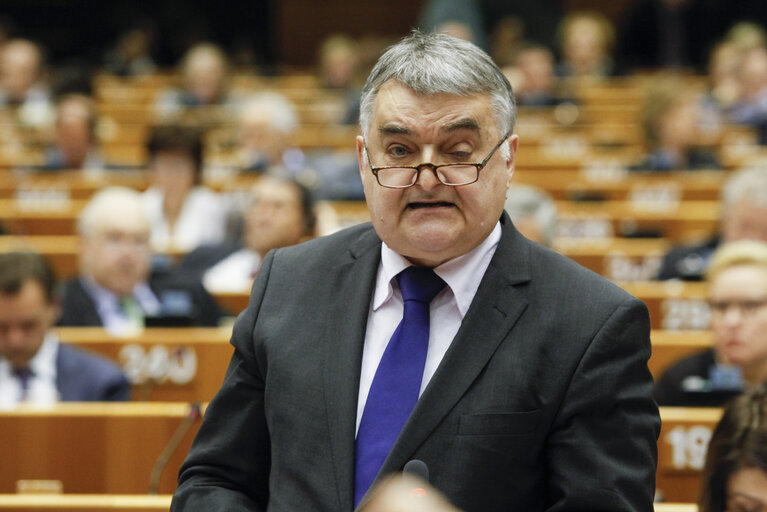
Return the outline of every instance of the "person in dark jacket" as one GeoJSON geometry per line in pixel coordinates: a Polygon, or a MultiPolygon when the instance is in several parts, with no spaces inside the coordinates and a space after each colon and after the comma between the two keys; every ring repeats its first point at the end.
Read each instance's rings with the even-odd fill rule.
{"type": "Polygon", "coordinates": [[[59,312],[59,305],[54,293],[54,276],[45,259],[37,253],[25,252],[0,253],[0,406],[14,405],[20,402],[49,403],[60,401],[121,401],[130,399],[130,386],[123,372],[111,361],[61,342],[52,327],[59,312]]]}

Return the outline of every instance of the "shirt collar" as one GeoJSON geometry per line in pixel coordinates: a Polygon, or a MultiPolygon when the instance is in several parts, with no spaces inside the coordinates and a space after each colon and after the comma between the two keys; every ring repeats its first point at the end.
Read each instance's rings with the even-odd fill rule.
{"type": "Polygon", "coordinates": [[[46,380],[55,381],[56,375],[56,360],[58,349],[59,339],[55,332],[51,330],[46,334],[42,344],[33,358],[29,362],[29,368],[37,378],[46,380]]]}
{"type": "MultiPolygon", "coordinates": [[[[86,278],[82,282],[86,290],[91,296],[97,304],[97,309],[101,307],[105,307],[111,310],[119,309],[119,297],[113,292],[97,283],[94,279],[86,278]]],[[[162,304],[154,294],[147,282],[143,281],[135,286],[132,295],[138,302],[144,312],[149,315],[155,315],[159,314],[162,304]]]]}
{"type": "MultiPolygon", "coordinates": [[[[448,261],[435,268],[435,273],[445,281],[455,297],[457,305],[462,316],[466,314],[492,257],[501,238],[501,227],[499,221],[487,238],[480,244],[469,252],[448,261]]],[[[377,310],[391,298],[393,294],[392,280],[403,270],[413,264],[404,257],[390,248],[384,241],[381,250],[381,265],[379,269],[373,300],[373,311],[377,310]]]]}

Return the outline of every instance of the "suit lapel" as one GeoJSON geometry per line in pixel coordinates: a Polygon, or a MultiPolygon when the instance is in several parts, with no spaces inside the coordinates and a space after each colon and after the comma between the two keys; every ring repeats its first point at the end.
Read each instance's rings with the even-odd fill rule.
{"type": "Polygon", "coordinates": [[[328,318],[329,328],[326,337],[327,346],[324,377],[326,398],[326,405],[333,459],[341,510],[353,509],[354,451],[359,378],[365,332],[377,270],[380,260],[380,241],[372,228],[361,236],[348,252],[346,260],[342,261],[333,277],[334,281],[329,288],[333,290],[333,301],[329,306],[328,318]]]}
{"type": "Polygon", "coordinates": [[[382,468],[380,475],[400,470],[465,393],[484,368],[502,340],[506,338],[527,305],[527,296],[524,284],[530,280],[529,257],[529,242],[516,231],[505,213],[502,222],[503,233],[501,240],[460,328],[437,370],[418,402],[382,468]]]}

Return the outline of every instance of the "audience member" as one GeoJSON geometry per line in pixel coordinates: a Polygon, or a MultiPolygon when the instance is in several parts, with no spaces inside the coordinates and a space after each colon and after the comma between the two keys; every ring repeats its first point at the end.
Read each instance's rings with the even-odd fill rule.
{"type": "Polygon", "coordinates": [[[13,39],[3,44],[0,50],[0,107],[16,107],[18,120],[25,125],[35,127],[47,127],[53,122],[53,109],[49,88],[44,79],[43,66],[44,68],[42,49],[35,43],[25,39],[13,39]]]}
{"type": "Polygon", "coordinates": [[[306,161],[303,152],[292,144],[292,139],[298,127],[298,116],[292,103],[282,95],[276,92],[267,91],[255,94],[244,104],[239,117],[239,141],[241,157],[241,166],[244,170],[274,175],[296,177],[305,169],[306,161]]]}
{"type": "Polygon", "coordinates": [[[73,93],[64,95],[58,98],[56,104],[56,117],[52,145],[46,149],[44,168],[48,170],[83,170],[92,175],[102,174],[106,166],[104,159],[99,148],[96,133],[97,114],[95,105],[92,99],[86,95],[73,93]]]}
{"type": "Polygon", "coordinates": [[[709,57],[707,81],[708,79],[708,90],[704,100],[704,106],[712,109],[717,115],[732,106],[740,95],[740,86],[738,74],[743,54],[736,44],[730,41],[725,40],[716,44],[709,57]]]}
{"type": "Polygon", "coordinates": [[[152,325],[191,325],[216,326],[221,312],[199,282],[155,273],[150,275],[151,252],[149,243],[150,231],[149,221],[145,214],[141,194],[131,189],[116,187],[110,187],[101,190],[90,200],[81,213],[78,224],[80,242],[79,263],[80,273],[78,278],[67,283],[64,289],[60,326],[102,326],[114,334],[130,333],[152,325]]]}
{"type": "Polygon", "coordinates": [[[648,87],[640,111],[639,122],[646,142],[647,154],[641,161],[631,167],[632,170],[659,171],[710,169],[721,169],[721,165],[715,154],[711,151],[697,146],[700,124],[700,102],[697,95],[686,85],[683,79],[671,76],[653,80],[648,87]]]}
{"type": "Polygon", "coordinates": [[[722,245],[714,254],[707,272],[707,278],[709,283],[710,325],[715,340],[712,348],[684,358],[667,369],[656,383],[655,396],[659,405],[674,406],[721,406],[734,394],[767,381],[767,242],[745,240],[722,245]]]}
{"type": "Polygon", "coordinates": [[[0,408],[21,402],[48,403],[59,401],[98,401],[129,400],[131,389],[126,378],[117,366],[105,359],[61,342],[52,327],[59,313],[59,304],[54,295],[54,275],[44,258],[36,253],[13,252],[0,254],[0,408]]]}
{"type": "Polygon", "coordinates": [[[767,241],[767,168],[751,168],[737,171],[729,176],[722,190],[720,216],[720,233],[701,244],[673,248],[664,258],[657,278],[661,280],[678,279],[689,281],[701,281],[711,255],[721,242],[731,242],[746,239],[767,241]]]}
{"type": "Polygon", "coordinates": [[[344,112],[339,120],[339,124],[357,124],[359,115],[359,100],[360,86],[358,82],[358,71],[360,63],[359,46],[354,40],[344,35],[338,34],[329,37],[323,41],[319,51],[319,70],[320,82],[323,87],[338,91],[343,94],[344,112]]]}
{"type": "Polygon", "coordinates": [[[104,67],[110,72],[120,76],[142,76],[151,75],[157,70],[157,66],[152,56],[151,51],[155,36],[155,32],[149,24],[135,26],[120,34],[114,47],[107,51],[104,56],[104,67]]]}
{"type": "Polygon", "coordinates": [[[220,47],[211,43],[199,43],[188,50],[181,61],[182,88],[164,91],[159,97],[157,105],[158,115],[162,118],[167,118],[184,114],[185,110],[201,107],[222,106],[233,107],[236,102],[234,98],[230,93],[228,80],[229,66],[226,55],[220,47]]]}
{"type": "Polygon", "coordinates": [[[767,144],[767,47],[762,46],[745,51],[739,70],[739,98],[726,112],[727,117],[733,122],[752,126],[759,130],[761,144],[767,144]]]}
{"type": "Polygon", "coordinates": [[[609,20],[603,15],[597,12],[583,11],[570,13],[560,23],[558,32],[561,56],[561,60],[556,68],[557,75],[561,77],[592,78],[601,78],[615,74],[615,66],[612,55],[612,51],[615,37],[614,30],[609,20]]]}
{"type": "Polygon", "coordinates": [[[202,185],[203,145],[200,132],[192,128],[174,125],[166,125],[154,128],[148,140],[149,167],[153,178],[153,185],[143,193],[144,207],[151,226],[150,244],[155,251],[181,250],[187,252],[202,244],[220,243],[225,239],[227,211],[222,199],[213,191],[202,185]]]}
{"type": "Polygon", "coordinates": [[[263,259],[270,250],[290,246],[309,239],[315,235],[316,220],[312,198],[309,190],[298,182],[293,180],[264,177],[253,187],[253,201],[245,217],[245,225],[242,239],[237,242],[203,246],[190,253],[181,263],[181,270],[191,272],[201,277],[205,288],[211,293],[249,290],[263,259]]]}
{"type": "Polygon", "coordinates": [[[545,46],[533,44],[528,44],[519,49],[515,65],[511,70],[503,70],[510,80],[515,91],[515,95],[519,106],[538,107],[555,106],[567,100],[560,95],[558,88],[559,84],[554,71],[555,61],[553,53],[545,46]]]}
{"type": "Polygon", "coordinates": [[[508,191],[504,209],[509,215],[518,231],[529,239],[547,246],[552,247],[556,234],[556,222],[557,210],[555,202],[546,192],[539,188],[531,185],[517,184],[512,184],[508,191]]]}
{"type": "Polygon", "coordinates": [[[759,512],[767,509],[767,385],[763,385],[746,393],[728,403],[721,418],[714,431],[709,443],[703,472],[698,511],[703,512],[759,512]]]}
{"type": "Polygon", "coordinates": [[[502,68],[512,66],[516,60],[519,49],[524,46],[524,23],[518,16],[503,16],[494,26],[492,34],[492,57],[498,66],[502,68]]]}

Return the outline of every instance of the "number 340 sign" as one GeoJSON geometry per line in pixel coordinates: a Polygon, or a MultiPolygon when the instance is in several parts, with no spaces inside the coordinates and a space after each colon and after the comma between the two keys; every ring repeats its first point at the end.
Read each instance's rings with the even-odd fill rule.
{"type": "Polygon", "coordinates": [[[169,381],[174,384],[181,385],[189,383],[195,377],[197,370],[197,355],[193,348],[185,347],[169,347],[165,345],[155,345],[145,351],[144,347],[138,344],[127,344],[120,350],[119,357],[124,371],[130,382],[135,385],[150,381],[161,383],[169,381]]]}

